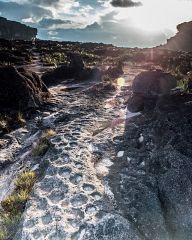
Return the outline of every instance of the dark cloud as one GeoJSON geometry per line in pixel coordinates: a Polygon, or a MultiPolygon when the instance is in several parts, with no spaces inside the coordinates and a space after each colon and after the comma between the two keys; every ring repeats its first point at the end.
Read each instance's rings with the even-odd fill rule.
{"type": "Polygon", "coordinates": [[[37,4],[44,6],[57,5],[55,4],[59,3],[60,0],[31,0],[30,3],[37,4]]]}
{"type": "Polygon", "coordinates": [[[42,18],[44,17],[48,17],[50,18],[52,17],[52,13],[51,11],[35,5],[27,4],[19,4],[15,2],[1,2],[0,0],[0,11],[2,16],[7,18],[11,20],[15,20],[20,21],[24,19],[31,18],[35,21],[37,21],[42,18]]]}
{"type": "Polygon", "coordinates": [[[43,28],[50,28],[54,26],[57,28],[58,25],[58,27],[64,24],[69,24],[73,23],[69,20],[56,19],[48,18],[43,18],[40,22],[39,20],[38,27],[43,28]]]}
{"type": "Polygon", "coordinates": [[[115,7],[137,7],[142,6],[142,3],[140,2],[135,2],[131,0],[112,0],[111,3],[112,6],[115,7]]]}

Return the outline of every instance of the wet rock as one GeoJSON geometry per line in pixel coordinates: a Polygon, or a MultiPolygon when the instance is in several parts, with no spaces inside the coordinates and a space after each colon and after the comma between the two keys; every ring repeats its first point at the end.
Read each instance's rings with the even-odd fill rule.
{"type": "Polygon", "coordinates": [[[26,109],[30,107],[36,107],[43,103],[44,100],[49,96],[49,92],[44,84],[38,77],[35,73],[31,73],[27,72],[23,69],[18,70],[14,67],[12,66],[9,66],[5,67],[0,67],[0,82],[1,86],[0,91],[0,108],[3,109],[9,108],[18,110],[22,110],[26,109]]]}

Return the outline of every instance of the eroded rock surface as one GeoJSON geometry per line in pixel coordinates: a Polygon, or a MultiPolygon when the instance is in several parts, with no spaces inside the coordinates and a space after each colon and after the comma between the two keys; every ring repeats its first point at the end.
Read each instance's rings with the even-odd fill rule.
{"type": "Polygon", "coordinates": [[[192,211],[191,201],[192,197],[191,192],[192,187],[191,176],[191,131],[192,125],[191,123],[192,115],[190,110],[191,106],[191,94],[178,95],[164,97],[150,113],[139,116],[134,119],[127,122],[124,135],[118,139],[122,142],[116,146],[117,153],[120,149],[126,151],[122,158],[112,166],[111,183],[117,204],[126,218],[132,219],[142,235],[144,239],[156,239],[161,240],[166,239],[170,240],[191,239],[191,209],[192,211]],[[142,142],[140,139],[140,133],[143,137],[142,142]]]}
{"type": "Polygon", "coordinates": [[[43,103],[43,102],[49,95],[48,89],[35,73],[30,72],[26,72],[25,69],[21,69],[17,70],[15,67],[11,66],[7,66],[5,67],[0,67],[0,86],[1,84],[0,93],[0,107],[1,109],[5,109],[9,108],[12,109],[21,110],[26,109],[30,107],[36,107],[41,104],[43,103]]]}

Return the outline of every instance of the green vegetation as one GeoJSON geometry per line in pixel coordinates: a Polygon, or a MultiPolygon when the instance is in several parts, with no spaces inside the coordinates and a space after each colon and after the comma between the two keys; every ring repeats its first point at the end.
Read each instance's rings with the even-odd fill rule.
{"type": "Polygon", "coordinates": [[[49,54],[45,54],[42,58],[42,60],[43,64],[48,65],[55,65],[67,63],[67,57],[64,53],[60,53],[56,52],[57,53],[49,54]]]}
{"type": "Polygon", "coordinates": [[[4,131],[2,132],[6,131],[4,132],[9,132],[9,124],[7,119],[2,117],[0,117],[0,131],[4,131]]]}
{"type": "Polygon", "coordinates": [[[44,131],[43,132],[39,141],[38,145],[34,148],[32,153],[34,157],[35,156],[43,156],[47,151],[50,145],[50,141],[49,143],[50,138],[54,136],[56,133],[55,131],[51,129],[48,129],[44,131]]]}
{"type": "Polygon", "coordinates": [[[7,238],[7,234],[6,230],[0,230],[0,240],[6,240],[7,238]]]}
{"type": "Polygon", "coordinates": [[[3,210],[1,213],[2,222],[3,228],[0,232],[0,240],[3,240],[12,239],[13,236],[15,231],[16,226],[18,225],[22,214],[25,208],[26,203],[29,198],[30,193],[37,179],[37,176],[35,172],[31,171],[26,171],[22,173],[21,173],[16,180],[15,185],[15,190],[6,198],[1,202],[1,205],[3,210]]]}
{"type": "Polygon", "coordinates": [[[20,112],[13,112],[10,114],[3,114],[1,115],[0,113],[0,131],[2,131],[6,133],[11,131],[13,129],[18,127],[23,126],[26,124],[26,120],[24,118],[24,114],[20,112]]]}
{"type": "Polygon", "coordinates": [[[18,123],[18,124],[23,125],[26,123],[26,122],[22,113],[20,112],[18,112],[17,117],[17,119],[16,119],[18,123]]]}
{"type": "Polygon", "coordinates": [[[188,91],[188,80],[186,79],[181,80],[177,81],[177,86],[179,87],[186,92],[188,91]]]}

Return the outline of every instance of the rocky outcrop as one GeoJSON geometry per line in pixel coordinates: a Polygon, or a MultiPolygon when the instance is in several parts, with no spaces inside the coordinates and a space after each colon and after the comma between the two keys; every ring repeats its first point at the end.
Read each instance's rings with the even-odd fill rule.
{"type": "Polygon", "coordinates": [[[113,79],[118,78],[119,76],[124,74],[123,69],[123,63],[120,61],[119,61],[116,66],[110,67],[103,73],[113,79]]]}
{"type": "Polygon", "coordinates": [[[154,108],[155,105],[158,98],[162,96],[169,95],[171,91],[171,89],[175,88],[177,84],[177,80],[170,74],[159,70],[154,70],[156,71],[149,71],[143,72],[136,76],[133,82],[133,94],[128,103],[128,109],[132,112],[136,112],[144,110],[144,108],[154,108]]]}
{"type": "Polygon", "coordinates": [[[188,22],[186,22],[178,25],[177,28],[178,31],[176,35],[173,37],[167,40],[167,44],[164,46],[162,47],[164,48],[172,50],[181,51],[192,51],[192,44],[191,46],[192,38],[192,21],[188,22]]]}
{"type": "Polygon", "coordinates": [[[174,94],[176,95],[162,97],[158,102],[156,106],[150,113],[140,115],[126,122],[124,135],[115,139],[118,143],[115,152],[124,151],[124,155],[112,166],[111,183],[118,206],[127,219],[131,219],[144,238],[141,239],[166,240],[179,240],[184,239],[188,240],[192,238],[192,220],[191,216],[192,210],[192,180],[191,176],[192,166],[192,147],[192,123],[191,104],[192,94],[174,94]],[[142,141],[138,140],[141,133],[143,137],[142,141]]]}
{"type": "Polygon", "coordinates": [[[36,38],[37,33],[37,29],[36,28],[32,28],[23,24],[19,23],[20,22],[10,21],[5,18],[1,17],[0,18],[0,38],[10,40],[16,40],[14,39],[21,40],[29,40],[29,41],[36,38]]]}
{"type": "Polygon", "coordinates": [[[99,69],[95,68],[87,68],[85,67],[83,62],[81,56],[75,54],[71,54],[70,57],[70,64],[68,65],[63,65],[53,70],[46,73],[42,76],[42,79],[47,86],[55,85],[67,79],[73,79],[77,81],[91,80],[92,81],[101,81],[101,73],[99,69]]]}
{"type": "Polygon", "coordinates": [[[22,68],[18,70],[14,67],[12,66],[8,66],[6,67],[0,67],[0,87],[1,85],[0,92],[0,109],[5,109],[9,108],[11,109],[22,110],[26,109],[30,107],[36,107],[38,106],[48,97],[49,93],[46,86],[44,84],[35,73],[26,72],[25,69],[22,68]]]}

